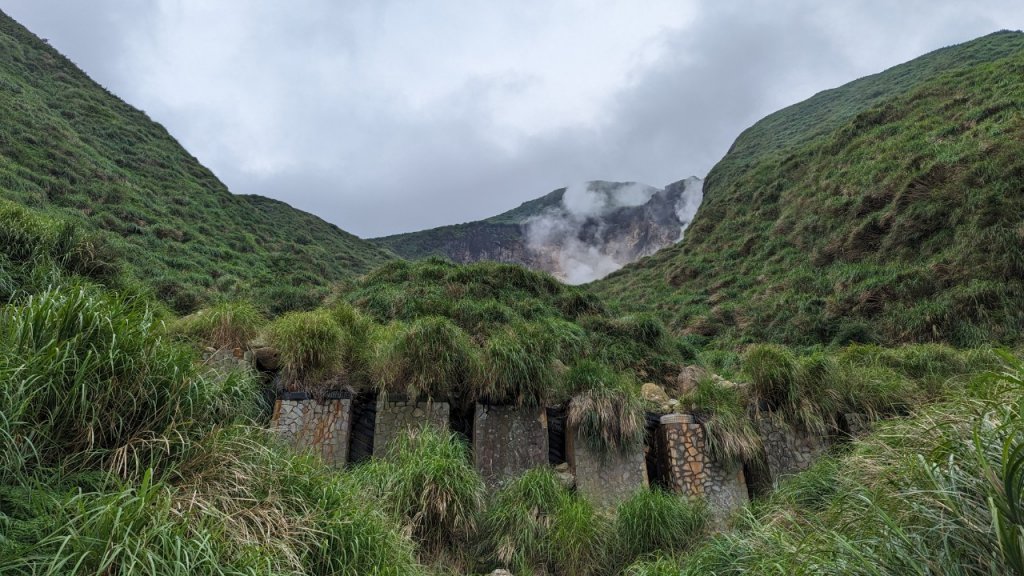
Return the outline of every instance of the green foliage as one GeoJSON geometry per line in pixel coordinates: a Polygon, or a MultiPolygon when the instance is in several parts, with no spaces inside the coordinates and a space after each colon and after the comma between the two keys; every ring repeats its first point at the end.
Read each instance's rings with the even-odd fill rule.
{"type": "Polygon", "coordinates": [[[315,386],[341,370],[343,331],[334,318],[324,309],[307,312],[294,312],[286,314],[272,322],[267,328],[267,340],[280,354],[284,376],[289,386],[294,388],[315,386]]]}
{"type": "Polygon", "coordinates": [[[0,312],[0,573],[13,574],[117,573],[122,574],[419,574],[411,542],[401,534],[397,523],[363,501],[342,478],[315,460],[278,450],[274,439],[244,425],[259,412],[256,381],[242,372],[222,375],[199,373],[194,352],[167,340],[143,299],[121,296],[93,287],[69,285],[30,295],[0,312]]]}
{"type": "MultiPolygon", "coordinates": [[[[219,298],[250,297],[263,311],[278,314],[291,309],[315,307],[331,283],[353,277],[395,256],[387,251],[344,232],[318,218],[271,199],[231,194],[221,182],[173,139],[164,128],[95,83],[67,59],[5,15],[0,15],[0,49],[7,56],[0,65],[0,114],[5,120],[0,129],[0,197],[55,215],[93,236],[93,240],[78,244],[67,264],[78,275],[110,277],[105,254],[110,248],[123,255],[127,268],[148,282],[162,301],[183,315],[219,298]]],[[[16,237],[0,237],[0,245],[8,246],[16,237]]]]}
{"type": "Polygon", "coordinates": [[[549,535],[554,516],[562,508],[566,506],[571,495],[549,468],[536,468],[527,472],[507,485],[495,495],[483,516],[481,530],[481,550],[484,560],[508,567],[515,573],[528,572],[542,569],[550,564],[552,552],[549,535]]]}
{"type": "Polygon", "coordinates": [[[479,359],[466,334],[457,326],[445,318],[437,316],[425,316],[408,323],[393,323],[377,332],[376,353],[374,357],[372,370],[376,384],[385,391],[403,393],[410,399],[438,396],[446,398],[462,397],[472,386],[479,373],[479,359]]]}
{"type": "Polygon", "coordinates": [[[593,504],[580,496],[569,498],[554,511],[547,537],[550,543],[552,560],[556,573],[586,576],[606,573],[608,567],[605,561],[611,541],[611,532],[608,519],[597,511],[593,504]]]}
{"type": "Polygon", "coordinates": [[[677,496],[657,490],[641,490],[619,505],[614,527],[615,537],[615,553],[621,565],[626,566],[651,554],[680,552],[698,543],[708,528],[710,514],[704,501],[689,502],[677,496]]]}
{"type": "Polygon", "coordinates": [[[698,416],[706,432],[706,441],[712,456],[722,463],[750,461],[760,454],[763,448],[759,433],[755,428],[747,410],[749,393],[745,388],[709,377],[699,380],[693,392],[680,399],[689,412],[698,416]]]}
{"type": "Polygon", "coordinates": [[[577,429],[580,437],[599,452],[620,451],[626,452],[638,449],[643,445],[645,437],[645,407],[635,382],[631,377],[611,370],[595,362],[584,360],[572,367],[566,377],[567,385],[574,394],[569,406],[568,425],[577,429]]]}
{"type": "Polygon", "coordinates": [[[482,396],[491,403],[537,406],[544,404],[546,399],[552,396],[550,391],[554,380],[553,365],[555,349],[545,346],[545,341],[528,330],[510,329],[503,333],[492,336],[488,341],[484,350],[485,382],[482,396]]]}
{"type": "MultiPolygon", "coordinates": [[[[486,262],[460,266],[434,257],[420,262],[395,261],[382,266],[355,283],[345,302],[333,304],[345,318],[360,314],[354,342],[362,341],[363,358],[348,360],[357,366],[368,363],[367,380],[387,391],[501,404],[534,405],[567,401],[574,389],[564,383],[564,368],[582,360],[612,367],[616,372],[656,381],[676,372],[680,355],[660,322],[650,315],[608,316],[599,300],[584,289],[562,285],[548,275],[530,271],[519,266],[486,262]]],[[[635,389],[637,377],[628,381],[635,389]]]]}
{"type": "Polygon", "coordinates": [[[428,428],[400,436],[389,450],[387,460],[372,462],[357,469],[355,473],[362,490],[373,494],[389,513],[399,518],[406,532],[420,545],[427,556],[437,555],[444,548],[452,550],[466,545],[469,535],[475,530],[477,516],[483,505],[484,484],[471,464],[467,448],[455,434],[428,428]]]}
{"type": "Polygon", "coordinates": [[[180,320],[175,330],[203,345],[221,349],[247,348],[265,322],[264,318],[255,305],[247,301],[224,301],[198,311],[180,320]]]}
{"type": "Polygon", "coordinates": [[[1024,81],[1019,73],[1024,57],[1024,33],[1001,32],[951,47],[818,95],[766,117],[744,132],[705,180],[705,200],[682,242],[630,265],[593,285],[608,302],[628,311],[658,310],[674,334],[701,337],[719,349],[762,341],[801,346],[820,344],[942,342],[964,347],[992,341],[1015,343],[1024,335],[1024,246],[1017,217],[1024,209],[1024,197],[1014,192],[1024,187],[1020,158],[1024,156],[1024,81]]]}
{"type": "Polygon", "coordinates": [[[78,276],[83,279],[114,284],[124,282],[119,276],[119,265],[110,248],[100,239],[81,233],[73,223],[47,217],[4,200],[0,199],[0,303],[8,302],[18,296],[40,291],[64,277],[78,276]]]}
{"type": "MultiPolygon", "coordinates": [[[[971,574],[1020,573],[1020,489],[1021,363],[1011,356],[1005,366],[963,388],[947,390],[946,400],[921,410],[911,418],[878,423],[879,431],[856,442],[850,452],[820,461],[814,468],[783,483],[771,499],[752,509],[739,530],[720,534],[682,559],[683,574],[812,573],[845,573],[888,575],[916,573],[971,574]]],[[[934,351],[893,352],[909,361],[919,355],[933,356],[934,351]]],[[[857,349],[858,355],[881,351],[857,349]]]]}
{"type": "Polygon", "coordinates": [[[22,468],[84,458],[82,465],[97,465],[99,460],[121,468],[145,468],[155,446],[150,444],[146,431],[168,432],[201,416],[193,403],[208,394],[206,388],[214,384],[201,381],[191,366],[193,354],[184,348],[166,343],[145,304],[80,287],[52,289],[27,299],[23,305],[6,307],[0,315],[0,407],[17,448],[30,449],[22,468]]]}

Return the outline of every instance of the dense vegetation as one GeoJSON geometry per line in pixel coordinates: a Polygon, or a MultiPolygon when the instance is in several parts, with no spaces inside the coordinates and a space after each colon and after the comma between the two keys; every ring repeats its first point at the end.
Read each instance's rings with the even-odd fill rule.
{"type": "Polygon", "coordinates": [[[989,342],[1018,342],[1024,334],[1024,236],[1021,217],[1024,208],[1024,33],[1002,32],[939,51],[811,99],[770,116],[744,132],[706,180],[704,202],[683,242],[627,267],[595,285],[597,292],[626,308],[657,312],[676,334],[686,334],[697,344],[712,342],[724,345],[769,341],[801,345],[852,342],[945,342],[966,346],[989,342]]]}
{"type": "MultiPolygon", "coordinates": [[[[1024,574],[1024,365],[1014,355],[936,344],[822,346],[820,342],[948,340],[956,344],[1019,338],[1020,35],[997,35],[930,58],[933,65],[874,78],[849,106],[872,109],[816,118],[821,135],[790,135],[800,150],[771,151],[730,177],[727,163],[712,190],[752,191],[746,207],[711,202],[698,220],[726,253],[743,234],[772,234],[777,241],[728,262],[732,274],[792,274],[760,299],[742,291],[744,278],[719,276],[712,307],[736,300],[766,323],[706,321],[682,339],[670,335],[655,315],[618,315],[588,290],[510,265],[391,261],[360,278],[335,285],[325,303],[323,281],[302,276],[303,259],[317,251],[295,253],[298,277],[260,276],[276,270],[263,253],[217,254],[216,269],[253,259],[236,290],[177,278],[180,291],[161,290],[168,245],[147,236],[145,222],[197,225],[196,238],[230,237],[233,230],[200,230],[207,221],[189,212],[161,212],[154,191],[191,186],[185,205],[204,197],[225,210],[219,217],[236,217],[230,195],[142,115],[81,79],[85,77],[4,16],[0,70],[8,123],[1,128],[4,191],[23,205],[0,198],[0,573],[17,575],[423,575],[484,573],[507,566],[517,574],[1024,574]],[[644,405],[637,394],[641,381],[672,384],[680,363],[697,363],[709,371],[689,386],[666,387],[705,426],[715,453],[749,460],[761,451],[747,408],[767,409],[789,425],[833,434],[838,415],[855,411],[877,419],[872,434],[841,443],[813,468],[729,518],[718,518],[701,502],[641,489],[613,510],[599,509],[548,469],[535,469],[489,494],[459,434],[431,429],[398,439],[388,456],[345,470],[333,469],[309,454],[294,454],[265,430],[259,379],[247,370],[210,369],[198,361],[197,345],[241,348],[261,339],[279,352],[283,382],[292,389],[353,385],[409,396],[448,397],[455,402],[569,403],[569,418],[603,449],[618,449],[641,443],[644,405]],[[823,281],[801,268],[792,252],[800,245],[815,255],[813,269],[886,289],[829,319],[842,328],[802,331],[827,303],[801,293],[823,281]],[[828,253],[830,216],[841,235],[886,222],[877,251],[828,253]],[[127,235],[96,224],[91,214],[153,209],[140,228],[127,235]],[[916,178],[942,165],[943,177],[925,181],[928,194],[893,189],[904,170],[916,178]],[[818,206],[817,184],[853,187],[829,196],[846,219],[818,206]],[[906,94],[890,98],[876,90],[902,88],[944,67],[952,69],[906,94]],[[928,292],[919,281],[926,270],[946,278],[943,290],[928,292]],[[868,188],[895,196],[877,205],[852,192],[868,188]],[[156,294],[132,273],[152,264],[156,294]],[[796,233],[824,236],[823,244],[793,244],[796,233]],[[181,318],[206,296],[252,297],[219,300],[181,318]],[[1001,249],[981,253],[970,241],[981,236],[1001,249]],[[916,164],[900,164],[908,147],[922,147],[916,164]],[[774,175],[786,174],[785,187],[760,186],[774,175]],[[84,198],[122,196],[92,208],[84,198]],[[921,232],[929,217],[951,225],[921,232]],[[74,107],[54,90],[74,92],[74,107]]],[[[645,282],[662,274],[652,266],[704,245],[700,241],[657,257],[602,288],[619,296],[637,288],[614,284],[634,275],[645,282]]],[[[694,326],[674,313],[681,300],[709,295],[657,295],[677,327],[694,326]]]]}
{"type": "Polygon", "coordinates": [[[79,224],[81,228],[102,233],[102,238],[126,257],[126,265],[148,279],[158,297],[179,312],[189,312],[215,296],[250,296],[269,312],[315,306],[333,282],[357,275],[394,256],[310,215],[268,198],[232,195],[217,178],[186,151],[160,126],[95,83],[72,63],[4,14],[0,14],[0,115],[0,197],[56,213],[79,224]]]}
{"type": "MultiPolygon", "coordinates": [[[[166,320],[145,296],[134,294],[115,257],[97,266],[90,238],[22,208],[0,211],[2,230],[17,230],[21,241],[4,243],[0,269],[12,288],[0,313],[0,572],[7,574],[377,574],[482,573],[503,565],[522,573],[582,574],[761,573],[904,573],[908,570],[971,574],[1006,573],[1020,567],[1022,437],[1019,428],[1022,369],[1011,356],[1005,374],[975,381],[967,376],[994,364],[991,355],[933,345],[888,349],[860,345],[829,353],[796,353],[778,346],[755,347],[743,355],[701,353],[704,363],[750,385],[738,386],[707,377],[688,398],[731,433],[729,413],[746,404],[743,395],[761,399],[803,426],[823,425],[823,417],[848,408],[914,417],[880,425],[879,433],[845,448],[731,521],[732,528],[718,534],[704,505],[654,490],[641,490],[613,510],[602,510],[562,485],[550,469],[536,469],[488,495],[459,436],[430,430],[400,439],[388,457],[344,471],[332,470],[311,456],[291,453],[260,429],[258,384],[252,373],[207,371],[198,364],[194,347],[175,342],[166,320]]],[[[489,338],[540,319],[592,326],[574,333],[597,351],[616,342],[594,326],[628,327],[631,338],[642,338],[651,326],[604,317],[593,296],[516,267],[489,265],[466,267],[430,261],[388,265],[331,307],[288,315],[266,327],[250,307],[223,304],[173,326],[191,337],[241,341],[296,314],[323,316],[300,325],[320,334],[294,363],[304,369],[329,364],[333,345],[348,367],[371,349],[351,345],[361,330],[403,333],[392,323],[430,320],[423,329],[474,342],[486,362],[489,338]],[[389,285],[414,292],[438,286],[469,293],[505,294],[484,309],[506,306],[493,328],[472,323],[434,302],[428,313],[388,297],[375,302],[365,298],[389,285]]],[[[563,378],[602,398],[601,381],[616,374],[599,352],[578,361],[563,378]]],[[[276,328],[302,340],[302,329],[276,328]]]]}
{"type": "Polygon", "coordinates": [[[869,575],[938,574],[975,575],[1024,574],[1024,433],[1022,426],[1024,364],[1007,355],[1005,368],[971,380],[941,402],[918,410],[910,417],[880,423],[876,432],[819,461],[812,469],[782,484],[772,498],[757,502],[735,518],[732,530],[713,536],[688,554],[654,558],[634,567],[635,575],[843,574],[869,575]]]}

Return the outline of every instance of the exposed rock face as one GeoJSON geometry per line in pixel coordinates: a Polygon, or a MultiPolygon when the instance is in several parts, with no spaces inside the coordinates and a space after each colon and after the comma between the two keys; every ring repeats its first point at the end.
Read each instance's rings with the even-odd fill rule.
{"type": "Polygon", "coordinates": [[[485,260],[522,264],[533,269],[546,271],[569,283],[581,283],[596,279],[679,240],[700,203],[702,180],[693,177],[660,189],[642,184],[596,181],[557,190],[509,212],[486,220],[381,238],[373,240],[406,258],[416,259],[438,254],[461,264],[485,260]]]}

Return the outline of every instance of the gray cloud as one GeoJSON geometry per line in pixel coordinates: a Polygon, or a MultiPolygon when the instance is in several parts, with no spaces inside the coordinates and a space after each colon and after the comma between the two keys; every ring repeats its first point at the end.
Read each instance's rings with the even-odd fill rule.
{"type": "Polygon", "coordinates": [[[0,0],[0,7],[60,49],[97,80],[160,122],[235,191],[276,197],[367,237],[487,217],[569,183],[596,179],[643,181],[659,186],[710,170],[742,129],[768,113],[825,89],[913,58],[921,53],[997,30],[1024,27],[1024,8],[1015,2],[938,0],[818,2],[812,0],[727,2],[606,0],[593,3],[529,1],[483,5],[448,1],[416,2],[304,0],[300,2],[164,0],[146,3],[128,1],[0,0]]]}

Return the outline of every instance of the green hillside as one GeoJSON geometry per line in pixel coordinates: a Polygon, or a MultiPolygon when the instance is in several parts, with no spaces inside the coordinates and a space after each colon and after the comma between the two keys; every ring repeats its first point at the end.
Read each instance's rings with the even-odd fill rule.
{"type": "Polygon", "coordinates": [[[158,296],[180,312],[187,312],[219,294],[252,296],[270,311],[314,305],[330,283],[360,274],[394,256],[309,214],[263,197],[232,195],[222,183],[183,148],[160,126],[92,81],[70,61],[4,14],[0,14],[0,177],[0,197],[80,221],[86,229],[103,231],[120,253],[127,255],[130,267],[153,286],[158,296]]]}
{"type": "Polygon", "coordinates": [[[768,340],[798,345],[855,341],[902,342],[943,341],[959,345],[1019,341],[1024,332],[1024,113],[1024,33],[1001,32],[939,51],[822,94],[765,118],[743,133],[705,181],[704,201],[683,242],[627,267],[593,285],[600,294],[624,307],[658,312],[676,333],[725,345],[768,340]]]}
{"type": "Polygon", "coordinates": [[[560,188],[538,198],[525,202],[513,209],[483,220],[439,227],[420,231],[399,234],[373,239],[373,242],[405,258],[417,260],[433,256],[452,257],[453,247],[464,243],[508,246],[514,250],[522,250],[521,246],[524,242],[522,226],[531,218],[560,205],[565,188],[560,188]]]}

